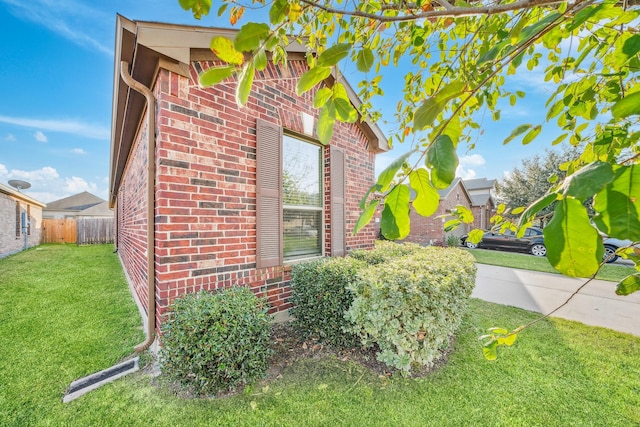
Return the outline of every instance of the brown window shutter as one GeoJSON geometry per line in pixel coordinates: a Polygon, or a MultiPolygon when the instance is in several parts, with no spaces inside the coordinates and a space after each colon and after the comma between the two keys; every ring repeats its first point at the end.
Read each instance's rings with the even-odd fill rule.
{"type": "Polygon", "coordinates": [[[20,204],[17,200],[16,202],[16,237],[20,237],[21,233],[21,221],[20,208],[20,204]]]}
{"type": "Polygon", "coordinates": [[[256,223],[257,245],[256,264],[258,268],[270,267],[282,265],[283,242],[282,219],[282,128],[275,124],[258,119],[256,129],[257,142],[256,147],[256,156],[257,160],[256,171],[256,207],[257,213],[256,223]]]}
{"type": "Polygon", "coordinates": [[[345,244],[345,165],[344,152],[334,147],[331,147],[330,170],[331,202],[330,210],[331,226],[331,256],[342,256],[346,255],[345,244]]]}

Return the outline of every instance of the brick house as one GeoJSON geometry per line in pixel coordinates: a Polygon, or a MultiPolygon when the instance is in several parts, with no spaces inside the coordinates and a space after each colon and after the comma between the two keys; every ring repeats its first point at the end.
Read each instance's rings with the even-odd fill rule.
{"type": "Polygon", "coordinates": [[[493,195],[494,196],[496,179],[477,178],[479,179],[464,180],[464,184],[471,199],[472,203],[472,210],[474,217],[474,227],[482,229],[490,229],[490,219],[494,212],[495,207],[493,195]]]}
{"type": "Polygon", "coordinates": [[[42,211],[46,204],[40,202],[28,196],[5,185],[0,183],[0,258],[16,253],[20,251],[40,244],[42,229],[42,211]]]}
{"type": "MultiPolygon", "coordinates": [[[[340,256],[352,250],[372,247],[376,233],[371,225],[354,237],[350,232],[359,216],[358,201],[374,181],[374,154],[388,149],[384,135],[375,124],[363,121],[351,124],[336,123],[330,146],[319,145],[313,129],[318,115],[312,104],[314,90],[298,97],[295,89],[299,76],[307,70],[304,47],[291,44],[287,67],[275,67],[271,62],[263,72],[257,72],[247,106],[240,108],[235,103],[235,78],[206,89],[199,87],[196,76],[203,70],[220,63],[208,48],[213,35],[233,38],[236,30],[229,30],[134,21],[118,16],[115,57],[109,203],[116,215],[116,247],[130,284],[148,324],[150,336],[173,299],[180,295],[202,289],[211,290],[233,285],[249,286],[255,293],[268,296],[274,315],[284,314],[289,307],[291,263],[322,256],[340,256]]],[[[348,86],[354,106],[360,102],[348,86]]],[[[332,76],[324,84],[330,86],[336,82],[332,76]]]]}
{"type": "Polygon", "coordinates": [[[444,217],[452,211],[457,205],[461,205],[471,209],[472,202],[463,181],[459,178],[455,178],[451,185],[445,189],[438,191],[440,198],[438,209],[431,217],[425,217],[418,214],[411,208],[410,217],[411,230],[405,241],[423,245],[440,244],[445,243],[447,234],[452,234],[457,236],[461,236],[469,231],[469,227],[465,224],[461,224],[458,228],[448,233],[444,232],[444,224],[449,218],[444,217]]]}

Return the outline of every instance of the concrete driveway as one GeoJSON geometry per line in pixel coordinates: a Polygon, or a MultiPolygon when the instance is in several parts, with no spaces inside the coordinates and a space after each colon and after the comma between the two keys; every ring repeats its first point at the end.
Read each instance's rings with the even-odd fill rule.
{"type": "MultiPolygon", "coordinates": [[[[587,280],[585,279],[576,279],[554,274],[477,264],[478,269],[476,283],[472,296],[487,301],[521,308],[546,314],[560,305],[587,280]]],[[[625,297],[615,294],[616,283],[594,279],[584,288],[564,307],[556,313],[555,317],[578,321],[588,325],[604,327],[638,336],[640,336],[640,291],[625,297]]],[[[630,268],[630,274],[634,271],[630,268]]]]}

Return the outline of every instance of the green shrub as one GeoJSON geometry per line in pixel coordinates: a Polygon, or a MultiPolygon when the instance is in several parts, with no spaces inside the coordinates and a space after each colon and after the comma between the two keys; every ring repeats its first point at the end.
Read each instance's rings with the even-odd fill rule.
{"type": "Polygon", "coordinates": [[[371,250],[359,250],[350,252],[350,256],[354,258],[362,261],[370,265],[376,265],[384,262],[388,262],[400,257],[405,256],[420,250],[421,248],[418,244],[412,243],[398,243],[391,241],[385,241],[379,240],[375,242],[375,248],[371,250]]]}
{"type": "Polygon", "coordinates": [[[162,372],[170,380],[180,383],[199,395],[214,394],[254,382],[265,374],[272,351],[270,347],[271,324],[266,301],[256,297],[248,288],[234,287],[219,292],[211,293],[204,291],[186,295],[178,299],[171,305],[169,318],[162,324],[162,347],[160,355],[162,372]]]}
{"type": "Polygon", "coordinates": [[[446,246],[451,247],[459,247],[461,243],[460,239],[457,235],[450,234],[446,236],[446,246]]]}
{"type": "Polygon", "coordinates": [[[447,347],[450,337],[458,328],[475,282],[476,269],[473,256],[461,249],[428,247],[391,261],[372,266],[362,271],[362,280],[352,282],[351,289],[355,295],[354,301],[346,316],[354,333],[360,336],[364,345],[377,344],[380,350],[377,356],[379,360],[407,374],[413,366],[430,366],[439,354],[439,350],[447,347]]]}
{"type": "Polygon", "coordinates": [[[342,348],[347,348],[357,344],[358,340],[356,336],[345,330],[346,322],[344,315],[351,305],[354,297],[347,287],[356,280],[358,272],[364,265],[358,261],[347,257],[345,258],[326,258],[293,265],[290,282],[292,293],[290,299],[292,306],[290,312],[293,318],[292,324],[296,330],[304,338],[315,337],[324,342],[342,348]]]}

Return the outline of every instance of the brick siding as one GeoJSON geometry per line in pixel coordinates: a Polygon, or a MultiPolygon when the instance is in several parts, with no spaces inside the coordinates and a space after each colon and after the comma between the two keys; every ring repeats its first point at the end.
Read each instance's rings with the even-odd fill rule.
{"type": "Polygon", "coordinates": [[[24,235],[16,236],[16,202],[20,203],[20,212],[29,212],[30,232],[27,238],[27,247],[37,246],[41,242],[42,224],[42,207],[37,205],[32,204],[0,192],[0,258],[20,251],[24,249],[25,245],[24,235]]]}
{"type": "MultiPolygon", "coordinates": [[[[298,78],[308,68],[303,60],[289,60],[286,69],[277,69],[271,64],[256,76],[247,107],[239,108],[235,101],[235,82],[223,83],[207,89],[199,88],[196,74],[214,64],[206,62],[192,62],[190,79],[161,68],[153,90],[157,99],[155,203],[156,235],[155,251],[157,320],[161,321],[168,305],[178,296],[203,289],[212,290],[235,285],[248,286],[258,294],[268,297],[273,313],[290,308],[290,266],[256,269],[256,118],[280,124],[286,130],[303,134],[301,111],[317,118],[317,111],[312,107],[313,90],[299,97],[295,89],[298,78]]],[[[142,305],[147,306],[146,272],[146,128],[142,127],[132,149],[117,198],[119,255],[142,305]]],[[[366,139],[356,124],[336,123],[332,144],[345,150],[346,192],[346,248],[350,250],[372,247],[375,234],[373,226],[368,226],[355,237],[350,233],[360,213],[358,202],[374,181],[374,154],[369,152],[366,139]]],[[[329,255],[331,247],[330,184],[329,149],[324,151],[324,252],[329,255]]]]}

